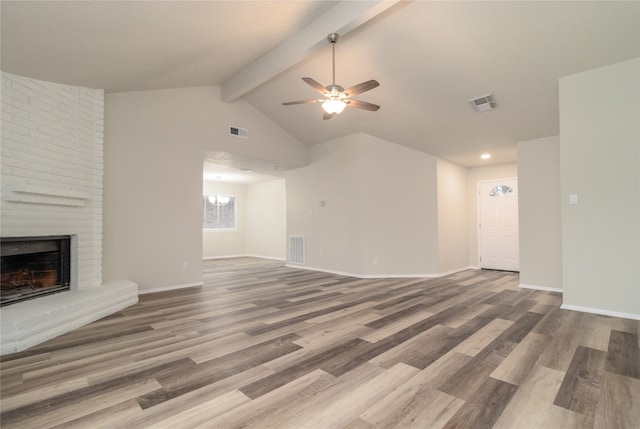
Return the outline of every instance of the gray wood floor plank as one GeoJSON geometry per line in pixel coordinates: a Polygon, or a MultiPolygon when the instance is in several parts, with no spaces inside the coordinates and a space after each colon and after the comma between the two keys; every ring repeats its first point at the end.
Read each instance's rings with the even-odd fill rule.
{"type": "Polygon", "coordinates": [[[463,428],[488,429],[492,427],[499,417],[517,390],[516,386],[488,377],[481,387],[475,391],[473,396],[461,407],[443,427],[445,429],[463,428]]]}
{"type": "Polygon", "coordinates": [[[634,378],[640,379],[640,350],[638,346],[638,336],[631,333],[612,330],[610,335],[610,339],[607,353],[606,366],[606,370],[617,374],[634,378]]]}
{"type": "Polygon", "coordinates": [[[606,353],[599,350],[592,349],[582,346],[578,346],[571,363],[567,371],[554,402],[555,405],[595,418],[595,414],[599,398],[600,388],[604,371],[606,353]]]}

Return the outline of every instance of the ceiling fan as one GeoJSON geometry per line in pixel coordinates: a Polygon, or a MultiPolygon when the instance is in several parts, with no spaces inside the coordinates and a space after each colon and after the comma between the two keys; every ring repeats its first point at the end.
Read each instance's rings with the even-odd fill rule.
{"type": "Polygon", "coordinates": [[[301,79],[325,97],[322,99],[316,99],[299,101],[295,101],[282,103],[284,105],[306,104],[313,103],[320,103],[324,111],[323,118],[325,120],[330,119],[337,114],[341,113],[347,106],[370,111],[377,111],[381,106],[362,101],[350,99],[353,96],[378,87],[379,83],[375,80],[366,81],[351,87],[345,90],[342,86],[335,84],[335,46],[340,36],[336,33],[332,33],[328,35],[327,40],[332,44],[333,60],[333,77],[332,84],[325,87],[310,77],[304,77],[301,79]]]}

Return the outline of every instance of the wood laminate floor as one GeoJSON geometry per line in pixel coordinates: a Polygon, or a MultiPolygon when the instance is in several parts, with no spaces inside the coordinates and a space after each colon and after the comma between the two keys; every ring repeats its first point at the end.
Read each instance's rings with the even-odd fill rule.
{"type": "Polygon", "coordinates": [[[436,279],[360,279],[283,267],[283,263],[247,258],[205,261],[204,286],[145,295],[134,306],[28,350],[2,357],[1,426],[5,428],[314,428],[368,429],[373,428],[518,428],[640,428],[640,358],[638,321],[560,310],[561,294],[518,288],[518,277],[515,273],[470,270],[436,279]]]}

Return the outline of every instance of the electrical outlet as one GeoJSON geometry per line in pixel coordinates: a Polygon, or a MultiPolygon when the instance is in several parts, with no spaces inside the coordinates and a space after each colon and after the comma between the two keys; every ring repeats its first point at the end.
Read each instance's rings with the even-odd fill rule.
{"type": "Polygon", "coordinates": [[[319,253],[320,258],[323,258],[324,256],[324,252],[322,249],[319,253]]]}
{"type": "Polygon", "coordinates": [[[372,263],[373,265],[377,265],[378,264],[378,260],[377,258],[373,258],[372,263]]]}
{"type": "Polygon", "coordinates": [[[182,266],[184,270],[188,269],[188,264],[189,266],[188,262],[183,262],[182,266]]]}

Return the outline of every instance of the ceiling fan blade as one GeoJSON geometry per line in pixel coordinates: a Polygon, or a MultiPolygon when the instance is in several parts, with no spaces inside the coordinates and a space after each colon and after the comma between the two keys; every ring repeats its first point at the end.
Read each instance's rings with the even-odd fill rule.
{"type": "Polygon", "coordinates": [[[328,92],[326,88],[324,87],[319,83],[313,79],[308,77],[303,77],[302,80],[312,87],[318,92],[324,95],[328,92]]]}
{"type": "Polygon", "coordinates": [[[303,104],[318,103],[324,100],[318,100],[312,99],[314,100],[306,100],[298,101],[284,102],[281,104],[286,105],[292,105],[303,104]]]}
{"type": "Polygon", "coordinates": [[[324,111],[323,112],[323,120],[327,120],[333,118],[331,117],[335,116],[335,113],[328,113],[324,111]]]}
{"type": "Polygon", "coordinates": [[[380,109],[380,106],[370,103],[362,101],[356,100],[348,100],[348,106],[360,109],[372,111],[376,111],[380,109]]]}
{"type": "Polygon", "coordinates": [[[350,97],[370,90],[375,88],[379,86],[379,83],[375,80],[368,80],[370,81],[363,82],[347,89],[343,93],[347,96],[345,97],[350,97]]]}

